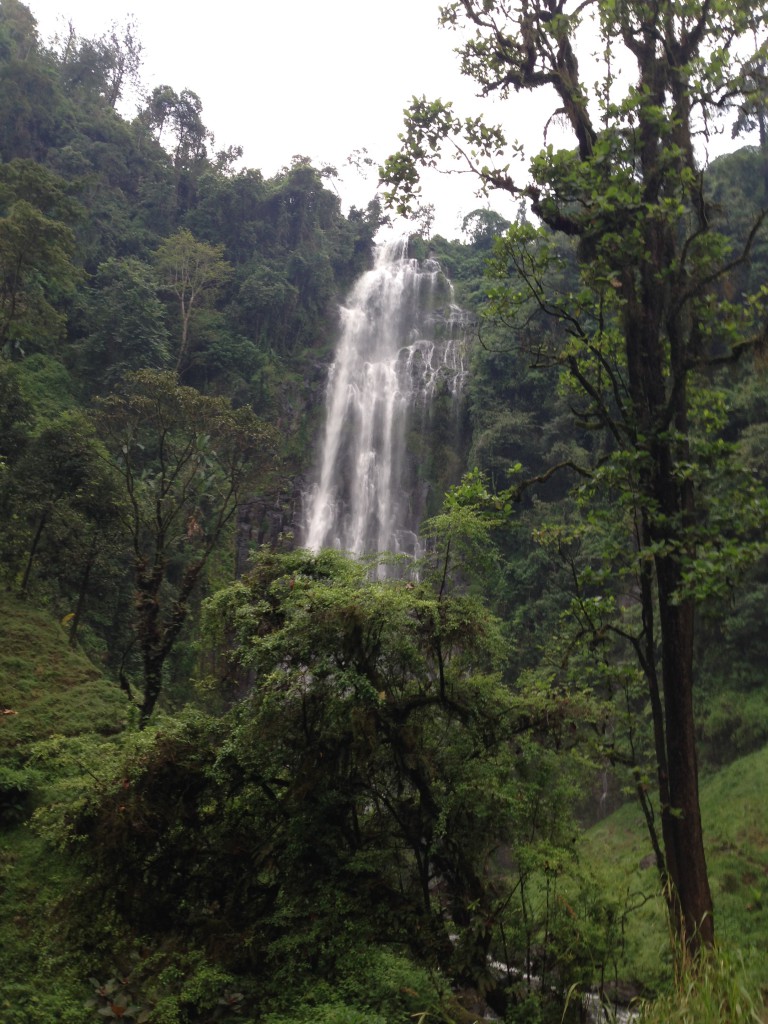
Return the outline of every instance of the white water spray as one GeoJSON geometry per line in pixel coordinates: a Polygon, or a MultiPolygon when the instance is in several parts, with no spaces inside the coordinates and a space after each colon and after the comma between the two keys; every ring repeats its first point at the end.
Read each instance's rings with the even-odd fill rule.
{"type": "Polygon", "coordinates": [[[418,457],[408,439],[427,422],[430,404],[437,394],[447,392],[457,401],[465,378],[464,345],[470,318],[454,304],[452,287],[435,260],[418,261],[407,258],[407,238],[378,247],[374,268],[357,281],[342,312],[342,331],[334,363],[330,371],[326,398],[327,414],[318,481],[308,499],[304,545],[314,551],[331,546],[359,555],[379,552],[414,553],[419,523],[425,511],[425,484],[416,464],[418,457]]]}

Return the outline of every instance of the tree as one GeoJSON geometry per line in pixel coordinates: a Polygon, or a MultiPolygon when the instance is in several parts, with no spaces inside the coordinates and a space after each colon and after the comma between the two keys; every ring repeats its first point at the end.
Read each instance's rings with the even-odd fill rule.
{"type": "MultiPolygon", "coordinates": [[[[419,961],[437,965],[454,984],[480,989],[499,1014],[515,999],[487,963],[500,950],[522,975],[525,966],[524,885],[570,859],[574,829],[567,809],[571,783],[550,747],[575,727],[578,703],[510,693],[499,672],[507,652],[499,623],[479,599],[456,590],[453,574],[479,564],[487,534],[469,513],[453,509],[431,524],[432,556],[420,568],[422,579],[371,579],[371,568],[335,551],[258,554],[248,575],[205,602],[206,636],[222,653],[223,683],[247,668],[252,690],[237,712],[240,723],[229,754],[239,760],[241,748],[263,784],[252,787],[255,814],[267,813],[259,832],[271,837],[252,863],[255,883],[281,931],[288,927],[292,943],[332,950],[341,906],[347,926],[381,941],[406,944],[419,961]],[[503,874],[496,870],[495,850],[515,865],[503,874]],[[313,923],[307,924],[306,905],[314,906],[313,923]],[[275,895],[267,904],[267,882],[275,895]]],[[[548,980],[568,988],[573,961],[560,965],[548,980]]]]}
{"type": "Polygon", "coordinates": [[[593,471],[593,485],[620,496],[626,550],[632,552],[640,622],[635,632],[618,623],[643,669],[651,704],[663,849],[656,847],[673,921],[683,945],[691,951],[714,940],[712,903],[702,839],[694,713],[694,633],[697,604],[746,554],[746,544],[764,511],[751,516],[746,484],[733,499],[736,523],[718,540],[718,508],[700,495],[702,480],[718,461],[693,444],[703,406],[695,390],[715,365],[726,363],[763,336],[764,298],[760,295],[735,307],[723,299],[719,285],[748,255],[762,218],[733,251],[715,229],[716,211],[708,200],[693,144],[714,117],[750,90],[750,76],[741,76],[739,54],[753,25],[765,26],[766,8],[736,1],[570,4],[562,0],[523,0],[517,3],[463,0],[442,7],[442,23],[470,30],[460,49],[463,72],[475,80],[485,96],[509,97],[511,91],[542,91],[553,98],[554,114],[572,134],[576,148],[557,150],[550,144],[530,162],[530,180],[517,182],[499,161],[507,148],[503,130],[478,118],[460,119],[448,103],[415,99],[407,115],[402,150],[383,167],[391,201],[406,209],[418,192],[419,167],[432,162],[445,143],[477,174],[484,189],[500,189],[529,202],[543,229],[521,224],[511,230],[497,250],[497,296],[497,310],[542,360],[558,364],[570,378],[580,422],[606,431],[607,455],[593,471]],[[589,55],[580,52],[580,31],[602,42],[597,90],[582,69],[589,55]],[[555,236],[576,241],[579,279],[570,285],[560,272],[564,258],[555,236]],[[537,338],[531,328],[543,317],[553,325],[537,338]]]}
{"type": "Polygon", "coordinates": [[[139,121],[153,132],[157,140],[163,143],[166,128],[174,135],[175,147],[172,152],[174,164],[178,169],[190,169],[206,160],[208,143],[214,138],[201,120],[202,102],[197,94],[187,88],[178,95],[170,86],[162,85],[156,87],[146,99],[146,105],[139,115],[139,121]]]}
{"type": "Polygon", "coordinates": [[[24,62],[32,56],[36,55],[39,43],[37,29],[37,23],[28,6],[16,0],[6,0],[0,13],[0,55],[4,58],[13,55],[24,62]]]}
{"type": "Polygon", "coordinates": [[[9,518],[16,528],[10,534],[14,549],[12,553],[19,568],[19,592],[23,597],[27,593],[35,564],[42,553],[46,554],[43,575],[48,579],[77,578],[78,601],[75,617],[75,632],[85,600],[89,577],[101,546],[117,517],[119,498],[114,475],[106,463],[105,452],[95,434],[93,426],[81,412],[68,412],[49,423],[36,435],[27,439],[22,455],[13,465],[9,474],[8,497],[13,509],[9,518]]]}
{"type": "Polygon", "coordinates": [[[113,22],[108,31],[95,39],[80,39],[70,21],[68,36],[63,42],[59,61],[60,73],[64,87],[67,91],[78,90],[92,93],[101,98],[113,110],[122,97],[126,83],[138,89],[143,46],[136,36],[136,24],[128,20],[122,27],[113,22]]]}
{"type": "Polygon", "coordinates": [[[566,865],[573,865],[575,829],[570,813],[578,768],[563,772],[562,747],[580,711],[575,700],[513,694],[500,678],[505,649],[499,623],[478,600],[453,589],[451,551],[478,553],[473,543],[487,538],[481,528],[468,538],[471,517],[461,510],[433,531],[434,556],[416,578],[373,580],[370,567],[335,551],[257,552],[248,574],[204,602],[204,639],[218,651],[216,680],[225,693],[234,671],[248,670],[248,692],[222,716],[208,717],[196,710],[162,721],[154,734],[124,746],[75,806],[63,807],[66,841],[88,874],[82,906],[108,906],[124,932],[164,948],[177,935],[203,949],[216,933],[215,963],[249,977],[258,966],[259,985],[249,990],[254,1014],[275,1010],[287,989],[294,1009],[300,992],[341,985],[350,955],[358,965],[364,948],[397,950],[476,999],[474,1012],[445,1013],[444,1019],[475,1020],[477,993],[510,1019],[525,1019],[516,1005],[535,983],[543,1002],[559,1002],[558,1021],[569,986],[580,980],[602,934],[591,907],[553,890],[566,865]],[[534,936],[537,978],[528,980],[534,936]],[[503,958],[512,968],[503,973],[488,961],[503,958]],[[569,952],[555,962],[558,940],[569,952]]]}
{"type": "Polygon", "coordinates": [[[491,208],[478,208],[465,216],[462,221],[462,233],[468,237],[470,244],[477,249],[490,250],[496,237],[503,235],[511,224],[491,208]]]}
{"type": "Polygon", "coordinates": [[[74,219],[76,206],[67,195],[66,183],[55,174],[29,160],[14,160],[0,168],[0,348],[6,356],[24,355],[28,347],[46,348],[63,333],[66,317],[58,306],[61,299],[70,295],[81,274],[71,261],[75,250],[75,236],[71,227],[60,218],[74,219]]]}
{"type": "Polygon", "coordinates": [[[206,564],[224,537],[240,501],[272,465],[274,440],[268,428],[247,408],[233,409],[227,400],[204,396],[191,388],[179,386],[173,374],[146,370],[126,375],[120,390],[99,403],[98,423],[120,477],[127,503],[123,527],[132,549],[136,589],[135,631],[142,657],[143,695],[140,706],[142,722],[149,720],[162,690],[164,666],[187,620],[190,598],[201,580],[206,564]]]}
{"type": "Polygon", "coordinates": [[[415,221],[418,226],[420,236],[426,242],[430,241],[435,214],[434,204],[423,204],[416,209],[413,215],[415,221]]]}
{"type": "Polygon", "coordinates": [[[86,343],[86,359],[94,368],[93,376],[104,382],[114,381],[122,372],[144,368],[162,369],[169,365],[168,334],[164,323],[165,307],[157,294],[158,282],[151,267],[135,258],[128,257],[123,259],[109,259],[100,265],[94,278],[88,304],[89,336],[86,343]]]}
{"type": "Polygon", "coordinates": [[[189,230],[183,228],[162,243],[156,254],[156,265],[163,283],[178,299],[181,318],[181,338],[176,364],[176,372],[181,375],[189,360],[190,324],[195,310],[215,297],[218,290],[228,279],[231,273],[231,267],[224,258],[222,245],[213,245],[196,240],[189,230]]]}

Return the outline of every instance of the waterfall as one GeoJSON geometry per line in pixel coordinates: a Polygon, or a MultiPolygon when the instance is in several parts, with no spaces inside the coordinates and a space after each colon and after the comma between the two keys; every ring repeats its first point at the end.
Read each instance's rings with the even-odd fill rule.
{"type": "Polygon", "coordinates": [[[465,376],[464,347],[470,318],[453,303],[453,288],[435,260],[418,261],[407,257],[407,238],[378,246],[374,266],[355,283],[341,312],[341,332],[335,359],[330,369],[326,397],[326,420],[316,483],[308,496],[303,544],[314,551],[331,546],[359,555],[381,552],[415,553],[419,523],[424,516],[428,486],[425,481],[423,437],[436,399],[448,397],[456,412],[465,376]]]}

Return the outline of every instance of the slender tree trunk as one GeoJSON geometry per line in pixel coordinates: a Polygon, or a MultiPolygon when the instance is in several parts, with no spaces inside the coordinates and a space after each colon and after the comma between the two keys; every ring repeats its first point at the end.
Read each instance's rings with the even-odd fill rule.
{"type": "Polygon", "coordinates": [[[164,665],[186,621],[188,613],[187,602],[205,565],[214,544],[209,540],[204,555],[196,562],[187,567],[181,582],[178,593],[166,617],[161,616],[159,598],[160,590],[164,577],[162,562],[157,562],[153,573],[148,576],[139,574],[140,600],[136,603],[139,616],[139,631],[144,663],[144,697],[140,711],[140,724],[143,729],[153,712],[162,689],[162,679],[164,665]]]}
{"type": "Polygon", "coordinates": [[[44,509],[41,515],[34,535],[32,541],[19,590],[20,596],[26,596],[27,589],[35,556],[45,527],[49,517],[49,509],[44,509]]]}
{"type": "Polygon", "coordinates": [[[89,552],[81,579],[76,607],[70,625],[69,642],[69,646],[73,648],[76,646],[78,629],[84,607],[91,574],[96,557],[96,547],[94,542],[89,552]]]}

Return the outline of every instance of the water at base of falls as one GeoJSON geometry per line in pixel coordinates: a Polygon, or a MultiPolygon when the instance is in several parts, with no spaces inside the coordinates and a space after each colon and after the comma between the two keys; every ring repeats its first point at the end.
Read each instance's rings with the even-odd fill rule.
{"type": "Polygon", "coordinates": [[[427,484],[419,470],[419,444],[413,440],[429,427],[431,407],[438,396],[447,396],[457,409],[465,374],[464,348],[470,318],[454,304],[452,287],[435,260],[418,261],[407,258],[407,238],[378,247],[374,268],[362,276],[354,286],[342,311],[342,330],[334,362],[330,370],[326,398],[326,420],[316,483],[307,499],[303,545],[314,551],[329,547],[348,551],[357,556],[382,552],[415,554],[419,524],[424,514],[427,484]]]}

